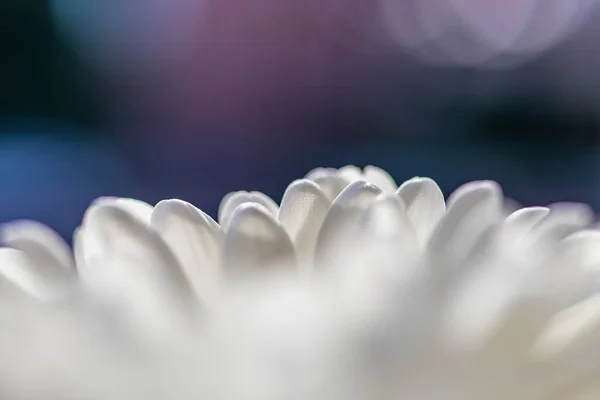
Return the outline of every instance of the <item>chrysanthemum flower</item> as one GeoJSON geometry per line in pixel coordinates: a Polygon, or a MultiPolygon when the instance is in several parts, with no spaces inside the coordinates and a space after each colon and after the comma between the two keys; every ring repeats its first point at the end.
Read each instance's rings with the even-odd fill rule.
{"type": "Polygon", "coordinates": [[[74,236],[74,252],[48,227],[24,220],[3,226],[0,258],[0,396],[4,399],[266,399],[567,400],[595,399],[600,397],[600,298],[600,231],[588,228],[594,216],[585,204],[565,204],[510,210],[498,184],[488,181],[466,183],[446,200],[434,180],[416,177],[398,186],[386,172],[373,166],[362,170],[351,166],[338,169],[316,169],[287,188],[279,205],[260,192],[233,192],[224,197],[218,212],[218,222],[192,205],[180,200],[164,200],[153,206],[134,199],[102,198],[91,204],[74,236]]]}

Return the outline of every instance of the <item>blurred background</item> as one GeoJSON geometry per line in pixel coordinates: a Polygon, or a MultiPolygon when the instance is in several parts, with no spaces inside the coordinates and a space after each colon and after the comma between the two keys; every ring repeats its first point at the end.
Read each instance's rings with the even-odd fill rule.
{"type": "Polygon", "coordinates": [[[600,208],[600,52],[600,7],[593,0],[23,0],[0,1],[0,221],[29,217],[50,224],[68,239],[90,201],[101,195],[131,196],[153,203],[164,198],[183,198],[214,215],[221,196],[232,190],[261,190],[279,201],[287,184],[317,166],[378,165],[388,170],[399,182],[417,175],[434,177],[446,193],[465,181],[485,178],[500,181],[507,195],[526,205],[565,201],[584,201],[600,208]]]}

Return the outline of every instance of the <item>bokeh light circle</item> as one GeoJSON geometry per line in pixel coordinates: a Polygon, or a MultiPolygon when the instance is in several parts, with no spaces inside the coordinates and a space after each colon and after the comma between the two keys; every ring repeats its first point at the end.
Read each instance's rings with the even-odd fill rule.
{"type": "Polygon", "coordinates": [[[584,22],[592,7],[596,4],[596,0],[507,0],[503,1],[491,0],[379,0],[380,13],[383,24],[400,47],[409,53],[431,64],[441,66],[463,66],[489,68],[505,68],[514,67],[530,60],[559,44],[575,33],[584,22]]]}

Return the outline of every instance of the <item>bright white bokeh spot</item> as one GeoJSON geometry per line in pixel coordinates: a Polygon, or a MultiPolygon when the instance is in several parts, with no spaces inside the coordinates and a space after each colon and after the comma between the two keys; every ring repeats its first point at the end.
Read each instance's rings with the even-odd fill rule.
{"type": "Polygon", "coordinates": [[[460,65],[465,66],[491,68],[511,68],[522,64],[566,40],[581,27],[592,9],[596,4],[596,0],[507,0],[503,1],[491,0],[378,0],[382,22],[387,28],[392,38],[409,53],[433,65],[444,66],[460,65]]]}
{"type": "Polygon", "coordinates": [[[448,2],[462,21],[465,26],[491,47],[499,49],[509,49],[523,31],[525,31],[532,20],[533,14],[539,0],[440,0],[440,2],[448,2]]]}
{"type": "Polygon", "coordinates": [[[577,19],[576,17],[580,7],[579,0],[546,0],[538,3],[534,14],[527,28],[521,34],[513,44],[512,50],[519,52],[537,52],[558,44],[564,36],[570,32],[577,19]]]}

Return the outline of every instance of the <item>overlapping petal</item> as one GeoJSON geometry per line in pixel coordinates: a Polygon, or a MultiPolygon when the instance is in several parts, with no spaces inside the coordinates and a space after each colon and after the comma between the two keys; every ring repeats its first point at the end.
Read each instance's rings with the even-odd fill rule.
{"type": "MultiPolygon", "coordinates": [[[[148,337],[162,339],[151,346],[119,355],[123,371],[137,371],[140,392],[112,391],[113,398],[239,398],[292,399],[301,396],[315,399],[348,398],[358,399],[569,400],[598,391],[600,344],[600,310],[597,291],[600,286],[600,231],[589,227],[594,216],[586,205],[567,203],[507,211],[507,201],[498,183],[487,181],[469,182],[445,199],[437,184],[429,178],[413,178],[398,186],[386,171],[369,165],[365,169],[349,166],[338,169],[320,168],[289,184],[279,205],[261,192],[233,192],[222,198],[217,221],[192,205],[177,199],[161,201],[155,206],[134,199],[100,198],[91,205],[74,234],[73,251],[49,228],[29,221],[4,225],[0,253],[0,292],[18,295],[0,297],[1,322],[12,329],[0,333],[3,350],[23,343],[15,332],[32,328],[34,318],[18,319],[19,313],[48,315],[43,325],[61,338],[65,331],[51,326],[69,321],[72,337],[115,345],[148,337]],[[115,315],[130,331],[113,324],[115,315]],[[166,342],[176,331],[189,333],[166,342]],[[27,304],[6,299],[28,298],[27,304]]],[[[41,387],[49,383],[37,376],[24,379],[0,360],[0,371],[11,379],[0,378],[0,395],[6,387],[16,394],[24,382],[41,387]]],[[[118,385],[114,372],[98,364],[90,381],[118,385]]],[[[85,369],[82,361],[96,354],[79,345],[78,370],[85,369]]],[[[69,373],[53,375],[65,389],[74,384],[69,373]]],[[[78,392],[95,399],[100,391],[91,385],[78,392]]],[[[21,365],[34,362],[36,356],[24,350],[21,365]]]]}

